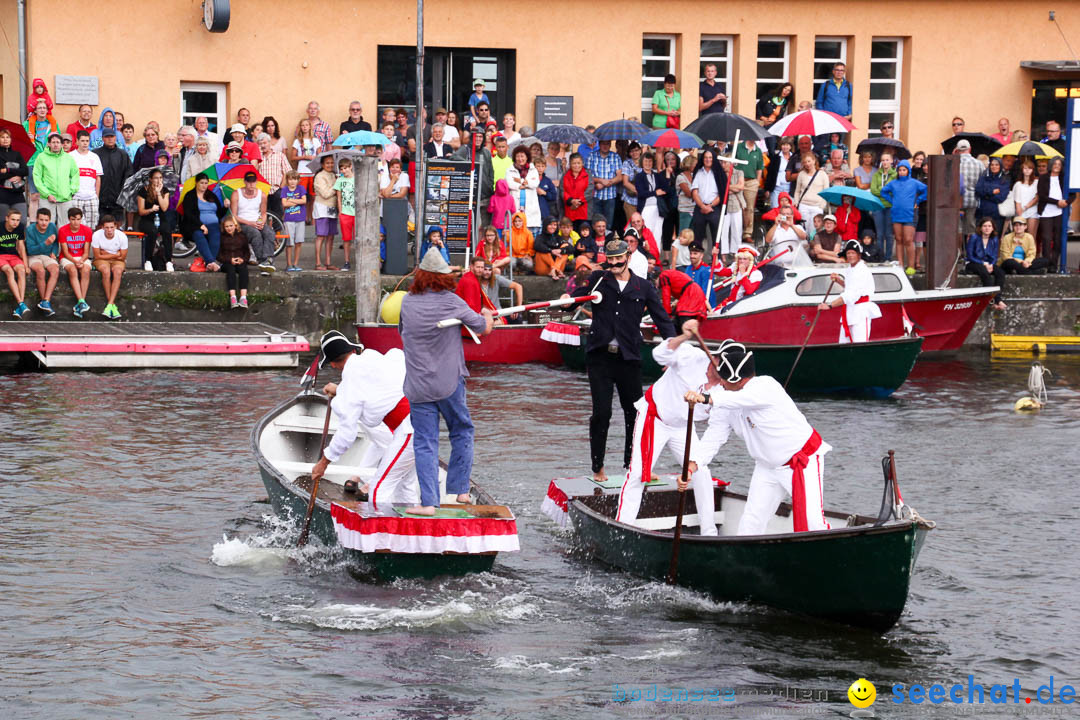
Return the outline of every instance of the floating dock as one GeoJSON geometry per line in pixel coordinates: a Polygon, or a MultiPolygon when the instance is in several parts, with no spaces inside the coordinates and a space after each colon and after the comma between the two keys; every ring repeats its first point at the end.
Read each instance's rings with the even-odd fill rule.
{"type": "Polygon", "coordinates": [[[1080,353],[1080,336],[1019,336],[999,334],[991,334],[991,351],[996,354],[1044,355],[1048,353],[1080,353]]]}
{"type": "Polygon", "coordinates": [[[16,354],[21,364],[46,369],[76,369],[85,370],[141,368],[271,368],[297,366],[299,354],[309,351],[309,343],[303,336],[255,322],[119,322],[37,321],[0,321],[0,354],[16,354]]]}

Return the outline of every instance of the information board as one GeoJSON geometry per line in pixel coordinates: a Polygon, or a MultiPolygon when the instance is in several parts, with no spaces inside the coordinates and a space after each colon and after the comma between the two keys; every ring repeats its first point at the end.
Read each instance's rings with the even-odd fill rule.
{"type": "Polygon", "coordinates": [[[535,99],[535,109],[534,116],[537,129],[553,124],[572,124],[574,112],[574,96],[546,96],[538,95],[535,99]]]}
{"type": "Polygon", "coordinates": [[[471,197],[474,205],[477,201],[477,177],[479,173],[479,166],[470,174],[470,161],[460,161],[428,159],[425,166],[426,176],[424,215],[422,228],[417,227],[417,238],[421,240],[430,226],[439,226],[442,230],[447,249],[453,253],[464,253],[468,244],[470,187],[472,189],[471,197]]]}
{"type": "Polygon", "coordinates": [[[55,100],[56,104],[66,104],[75,105],[88,104],[92,106],[97,105],[99,101],[99,81],[97,76],[54,75],[55,100]]]}

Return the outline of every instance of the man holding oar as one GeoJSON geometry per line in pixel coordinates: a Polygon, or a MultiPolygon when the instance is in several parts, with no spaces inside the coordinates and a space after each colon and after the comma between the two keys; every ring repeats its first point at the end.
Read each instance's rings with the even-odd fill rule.
{"type": "Polygon", "coordinates": [[[875,290],[873,275],[867,265],[863,262],[860,242],[850,239],[844,245],[844,255],[849,267],[844,268],[843,275],[832,273],[830,277],[833,282],[844,288],[843,292],[831,302],[818,304],[820,311],[842,306],[841,323],[839,343],[857,343],[869,341],[872,320],[881,317],[881,311],[871,298],[875,290]]]}
{"type": "Polygon", "coordinates": [[[756,376],[753,353],[740,343],[726,339],[713,354],[719,361],[716,370],[721,387],[707,394],[691,390],[684,399],[709,404],[709,428],[703,436],[695,456],[697,465],[710,462],[733,430],[744,440],[749,454],[756,461],[746,504],[738,528],[738,535],[764,534],[781,501],[791,495],[794,532],[829,529],[823,514],[822,487],[825,455],[831,448],[810,425],[780,384],[770,376],[756,376]]]}
{"type": "Polygon", "coordinates": [[[402,391],[405,374],[405,362],[400,350],[391,349],[385,355],[350,342],[340,331],[330,331],[322,336],[320,368],[328,364],[341,372],[341,383],[327,383],[323,391],[331,398],[331,408],[338,421],[338,429],[312,470],[312,478],[316,482],[323,477],[331,462],[338,462],[355,441],[361,427],[376,446],[381,446],[381,457],[373,482],[360,489],[360,499],[370,498],[373,510],[386,510],[396,498],[400,502],[415,503],[420,495],[416,479],[410,406],[402,391]]]}
{"type": "Polygon", "coordinates": [[[417,269],[412,284],[402,303],[398,328],[402,338],[406,369],[403,392],[411,404],[417,474],[420,486],[420,505],[407,508],[409,514],[434,516],[441,500],[438,479],[439,415],[446,419],[451,445],[451,453],[446,476],[446,491],[457,495],[458,503],[468,503],[473,455],[473,424],[466,403],[464,378],[469,375],[464,362],[461,331],[457,325],[440,326],[440,319],[456,319],[471,330],[487,336],[493,329],[493,314],[487,307],[477,314],[455,292],[456,282],[450,267],[437,248],[430,248],[417,269]]]}
{"type": "Polygon", "coordinates": [[[647,310],[662,337],[669,338],[677,334],[654,286],[647,280],[632,274],[628,264],[628,244],[621,240],[610,240],[605,249],[609,269],[593,272],[587,283],[572,293],[579,297],[598,291],[602,294],[601,300],[592,304],[593,317],[586,350],[586,362],[592,398],[592,412],[589,429],[593,478],[597,483],[607,481],[604,465],[614,389],[618,389],[620,403],[623,409],[626,431],[624,467],[630,467],[634,424],[637,411],[634,404],[642,397],[640,321],[647,310]]]}
{"type": "MultiPolygon", "coordinates": [[[[619,522],[633,524],[638,515],[644,487],[651,480],[653,463],[666,445],[681,462],[684,454],[688,419],[688,404],[684,398],[688,392],[700,392],[706,387],[707,371],[716,374],[705,351],[685,342],[693,337],[698,325],[696,318],[684,321],[682,334],[662,341],[653,351],[653,358],[666,369],[657,382],[650,386],[635,404],[637,415],[633,433],[633,452],[627,477],[621,489],[616,518],[619,522]]],[[[691,479],[702,535],[718,535],[714,519],[714,486],[706,462],[691,464],[691,479]]],[[[695,408],[695,419],[708,418],[707,408],[695,408]]],[[[691,457],[697,457],[697,443],[692,441],[691,457]]]]}

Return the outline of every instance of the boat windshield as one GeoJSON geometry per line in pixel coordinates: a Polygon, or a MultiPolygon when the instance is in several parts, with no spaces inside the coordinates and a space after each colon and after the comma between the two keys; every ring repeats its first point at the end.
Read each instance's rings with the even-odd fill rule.
{"type": "Polygon", "coordinates": [[[787,249],[789,251],[772,263],[785,268],[813,267],[813,262],[805,250],[802,241],[796,240],[783,240],[772,245],[769,250],[767,257],[775,256],[787,249]]]}

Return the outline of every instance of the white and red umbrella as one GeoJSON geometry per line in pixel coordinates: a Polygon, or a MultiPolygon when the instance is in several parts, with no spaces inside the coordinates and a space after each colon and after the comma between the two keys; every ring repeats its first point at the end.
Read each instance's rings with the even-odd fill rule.
{"type": "Polygon", "coordinates": [[[804,110],[786,116],[768,128],[769,133],[780,137],[803,135],[815,136],[833,133],[846,133],[854,129],[854,125],[841,116],[828,111],[818,110],[804,110]]]}

